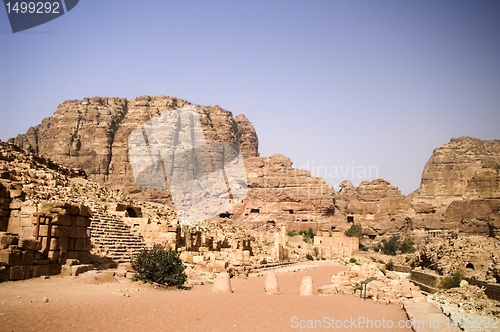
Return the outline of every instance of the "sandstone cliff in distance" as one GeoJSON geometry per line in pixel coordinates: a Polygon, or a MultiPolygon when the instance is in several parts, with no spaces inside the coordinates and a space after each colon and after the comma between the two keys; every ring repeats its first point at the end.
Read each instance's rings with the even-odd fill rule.
{"type": "Polygon", "coordinates": [[[161,114],[190,105],[196,107],[206,140],[210,142],[226,142],[239,144],[244,158],[248,184],[248,196],[235,210],[221,214],[220,218],[239,223],[287,223],[297,230],[316,225],[314,229],[336,227],[341,230],[347,229],[352,222],[361,224],[365,235],[399,234],[414,230],[445,230],[470,234],[497,235],[500,227],[500,140],[484,141],[469,137],[452,138],[450,142],[435,149],[423,170],[420,188],[406,197],[397,187],[382,179],[361,182],[356,188],[350,181],[342,182],[338,193],[321,178],[311,176],[310,172],[293,168],[291,160],[281,154],[267,158],[259,156],[257,132],[251,123],[243,114],[233,117],[232,113],[217,106],[194,105],[183,99],[161,96],[152,97],[146,96],[133,99],[96,97],[67,101],[59,106],[53,116],[43,120],[41,124],[9,141],[15,145],[69,167],[82,167],[91,180],[123,191],[132,197],[159,202],[172,206],[169,190],[145,190],[135,185],[128,154],[127,138],[137,126],[161,114]]]}

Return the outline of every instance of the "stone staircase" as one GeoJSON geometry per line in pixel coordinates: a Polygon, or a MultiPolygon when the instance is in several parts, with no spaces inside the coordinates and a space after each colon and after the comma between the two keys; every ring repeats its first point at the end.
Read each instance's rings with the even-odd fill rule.
{"type": "Polygon", "coordinates": [[[101,256],[105,256],[118,263],[130,262],[133,255],[145,248],[145,244],[141,236],[135,235],[120,217],[110,214],[101,206],[93,202],[89,202],[88,206],[92,209],[93,215],[90,228],[91,238],[93,246],[92,252],[101,256]]]}

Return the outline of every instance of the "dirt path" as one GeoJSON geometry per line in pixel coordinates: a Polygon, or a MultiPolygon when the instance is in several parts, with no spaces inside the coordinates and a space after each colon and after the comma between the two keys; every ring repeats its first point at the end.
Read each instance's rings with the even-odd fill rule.
{"type": "Polygon", "coordinates": [[[92,274],[85,274],[76,278],[66,277],[52,277],[46,280],[37,279],[0,284],[0,331],[208,331],[286,331],[309,330],[314,322],[307,320],[322,320],[315,323],[318,330],[330,329],[331,319],[359,322],[359,318],[372,320],[373,328],[348,327],[334,329],[348,331],[412,331],[408,328],[390,328],[376,327],[383,319],[395,322],[408,319],[399,305],[380,305],[371,300],[364,301],[351,295],[318,296],[302,297],[298,295],[301,280],[304,275],[313,276],[315,289],[329,283],[330,275],[344,269],[344,267],[326,262],[319,262],[320,266],[308,269],[295,272],[283,272],[278,274],[281,295],[266,295],[263,290],[264,280],[263,276],[244,279],[232,279],[233,294],[216,294],[211,292],[211,285],[199,286],[187,291],[153,289],[151,285],[127,281],[98,283],[92,274]]]}

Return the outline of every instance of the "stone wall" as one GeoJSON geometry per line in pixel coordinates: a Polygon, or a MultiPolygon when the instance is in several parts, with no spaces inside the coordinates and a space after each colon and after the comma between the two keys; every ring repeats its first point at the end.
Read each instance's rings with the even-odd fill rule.
{"type": "Polygon", "coordinates": [[[10,211],[9,206],[11,201],[10,194],[6,187],[1,181],[0,183],[0,231],[5,231],[7,230],[8,220],[10,213],[10,211]]]}
{"type": "Polygon", "coordinates": [[[441,276],[438,275],[432,272],[426,271],[419,271],[411,270],[410,280],[420,287],[421,289],[430,293],[435,293],[440,286],[441,282],[441,276]]]}
{"type": "Polygon", "coordinates": [[[355,237],[348,237],[340,232],[335,232],[323,231],[318,233],[318,235],[314,237],[314,246],[319,248],[319,258],[332,259],[338,257],[349,257],[358,252],[359,248],[359,239],[355,237]]]}
{"type": "Polygon", "coordinates": [[[485,294],[491,299],[493,299],[497,301],[500,301],[500,284],[487,283],[482,281],[476,280],[477,279],[466,278],[466,280],[470,283],[468,284],[474,285],[480,287],[484,287],[485,289],[485,294]]]}
{"type": "Polygon", "coordinates": [[[91,210],[83,205],[77,205],[60,202],[56,202],[37,205],[30,205],[23,203],[10,203],[10,217],[8,221],[7,232],[0,234],[1,241],[0,252],[0,281],[11,280],[21,280],[39,276],[59,274],[67,259],[74,259],[83,264],[90,263],[91,258],[90,254],[91,244],[88,228],[90,223],[91,210]]]}

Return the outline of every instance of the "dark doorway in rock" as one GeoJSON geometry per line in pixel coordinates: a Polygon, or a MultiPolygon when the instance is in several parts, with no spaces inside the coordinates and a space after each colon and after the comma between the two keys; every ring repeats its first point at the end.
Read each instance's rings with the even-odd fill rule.
{"type": "Polygon", "coordinates": [[[289,214],[294,214],[294,210],[292,209],[290,209],[289,212],[289,214]]]}
{"type": "Polygon", "coordinates": [[[350,223],[354,223],[354,216],[347,216],[347,222],[350,223]]]}
{"type": "Polygon", "coordinates": [[[219,216],[220,218],[229,219],[232,215],[233,214],[227,213],[221,213],[219,216]]]}
{"type": "Polygon", "coordinates": [[[275,227],[276,222],[273,220],[268,220],[266,223],[267,226],[275,227]]]}
{"type": "Polygon", "coordinates": [[[250,213],[260,213],[260,209],[251,209],[250,213]]]}
{"type": "Polygon", "coordinates": [[[127,213],[129,217],[133,218],[137,218],[138,216],[136,212],[133,208],[129,207],[126,210],[127,213]]]}
{"type": "Polygon", "coordinates": [[[466,265],[466,269],[470,269],[474,270],[474,265],[472,263],[469,263],[466,265]]]}

